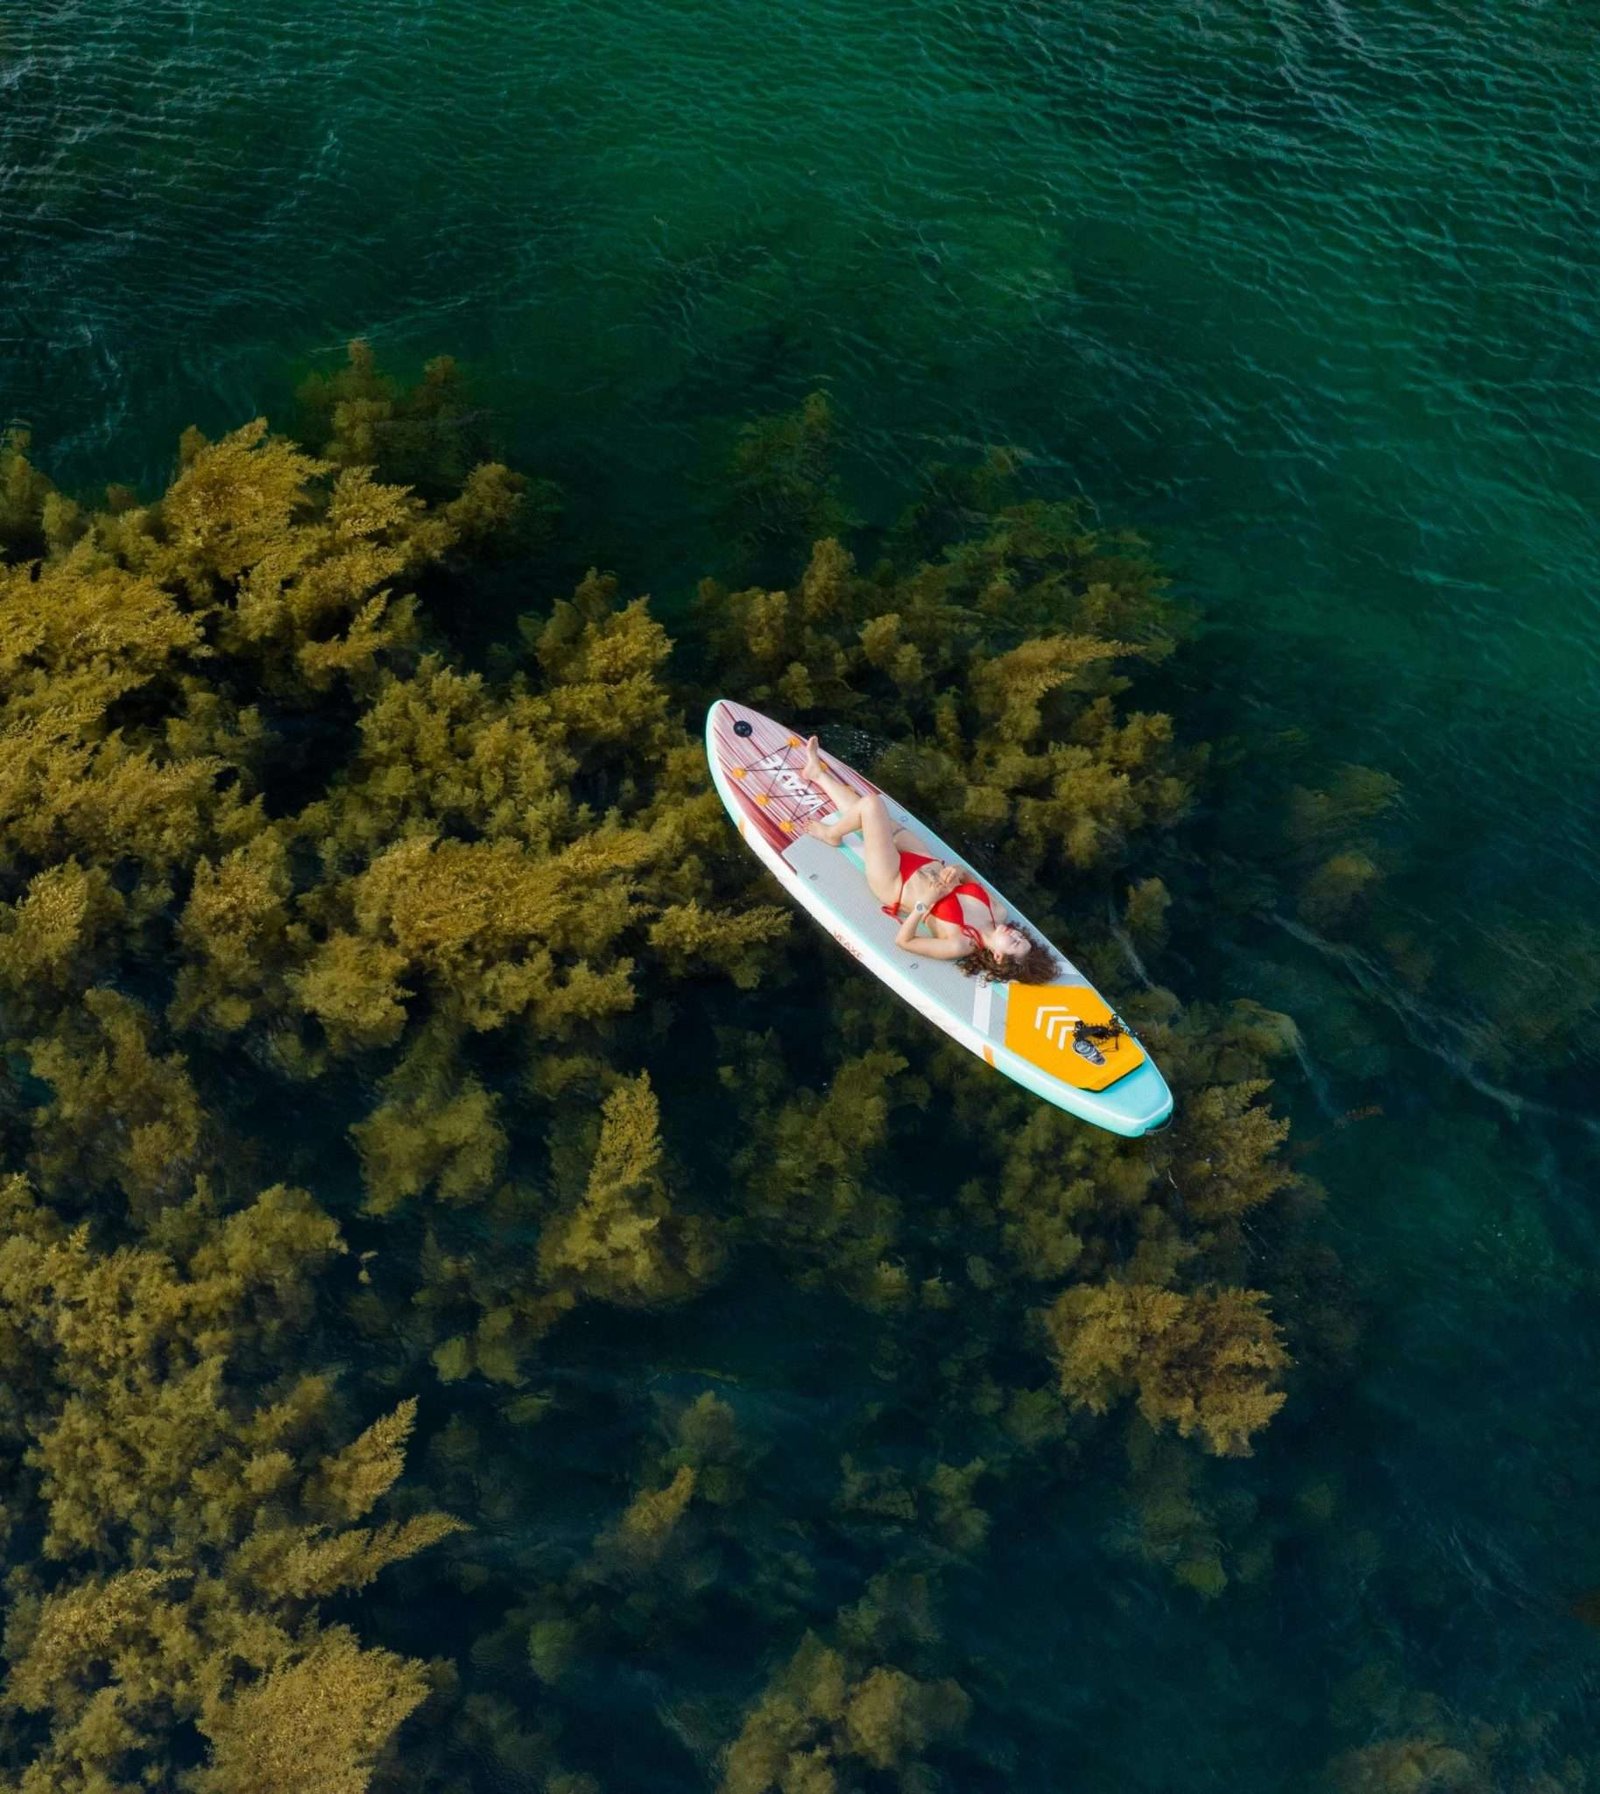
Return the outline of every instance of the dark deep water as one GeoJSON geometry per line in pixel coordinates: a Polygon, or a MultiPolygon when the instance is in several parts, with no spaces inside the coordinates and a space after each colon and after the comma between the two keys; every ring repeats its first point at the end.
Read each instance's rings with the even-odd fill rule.
{"type": "MultiPolygon", "coordinates": [[[[39,461],[65,484],[164,478],[186,422],[215,431],[285,402],[291,372],[361,333],[400,365],[446,350],[475,364],[520,464],[564,483],[584,550],[675,609],[714,554],[707,517],[719,458],[735,423],[826,383],[840,404],[867,506],[951,444],[1015,443],[1043,476],[1145,533],[1207,623],[1173,700],[1195,734],[1242,733],[1254,753],[1296,728],[1320,764],[1358,760],[1402,781],[1391,884],[1410,931],[1451,968],[1444,995],[1410,1003],[1377,958],[1355,966],[1270,921],[1176,917],[1186,996],[1248,995],[1297,1019],[1306,1063],[1280,1085],[1362,1328],[1351,1375],[1303,1374],[1254,1459],[1219,1471],[1232,1526],[1255,1549],[1208,1602],[1120,1548],[1121,1446],[1089,1465],[1070,1511],[1041,1511],[1012,1489],[986,1552],[951,1584],[946,1630],[970,1659],[995,1773],[1016,1788],[1278,1790],[1370,1733],[1409,1730],[1422,1692],[1457,1724],[1501,1728],[1503,1786],[1583,1750],[1600,1656],[1571,1603],[1600,1582],[1595,1067],[1572,1052],[1594,1027],[1600,742],[1600,546],[1594,421],[1600,386],[1596,15],[1554,4],[1116,6],[818,0],[734,7],[390,0],[49,4],[0,10],[0,412],[32,423],[39,461]],[[1467,1045],[1497,1018],[1566,1001],[1580,1020],[1555,1049],[1469,1076],[1467,1045]]],[[[662,1377],[714,1367],[803,1465],[811,1406],[879,1399],[844,1340],[860,1321],[792,1291],[768,1305],[728,1291],[668,1325],[591,1321],[595,1378],[624,1378],[641,1339],[662,1377]]],[[[599,1740],[664,1697],[619,1672],[590,1715],[606,1788],[695,1785],[690,1755],[599,1740]]]]}

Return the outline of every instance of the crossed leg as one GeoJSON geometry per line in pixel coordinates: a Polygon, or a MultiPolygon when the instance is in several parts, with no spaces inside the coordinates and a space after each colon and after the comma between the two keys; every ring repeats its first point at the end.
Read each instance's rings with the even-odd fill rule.
{"type": "Polygon", "coordinates": [[[860,793],[830,772],[821,759],[815,736],[808,741],[803,776],[823,789],[838,807],[836,815],[826,823],[813,822],[806,831],[836,848],[849,833],[860,831],[864,842],[863,862],[868,885],[883,904],[895,901],[900,893],[899,854],[895,839],[897,830],[879,793],[860,793]]]}

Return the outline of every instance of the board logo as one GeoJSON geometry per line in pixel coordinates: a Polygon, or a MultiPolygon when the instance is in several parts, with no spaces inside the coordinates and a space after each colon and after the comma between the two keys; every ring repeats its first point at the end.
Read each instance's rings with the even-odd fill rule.
{"type": "Polygon", "coordinates": [[[1075,1012],[1062,1006],[1042,1006],[1035,1012],[1034,1027],[1045,1034],[1051,1045],[1060,1050],[1071,1050],[1094,1066],[1103,1066],[1106,1062],[1104,1055],[1086,1030],[1089,1025],[1075,1012]]]}
{"type": "Polygon", "coordinates": [[[1046,1006],[1041,1005],[1034,1013],[1034,1027],[1043,1033],[1052,1045],[1064,1050],[1068,1046],[1074,1026],[1080,1018],[1075,1012],[1063,1006],[1056,1005],[1046,1006]]]}
{"type": "Polygon", "coordinates": [[[828,799],[817,794],[805,780],[786,766],[787,749],[775,752],[756,762],[753,770],[774,773],[774,785],[794,798],[798,807],[811,812],[826,807],[828,799]]]}

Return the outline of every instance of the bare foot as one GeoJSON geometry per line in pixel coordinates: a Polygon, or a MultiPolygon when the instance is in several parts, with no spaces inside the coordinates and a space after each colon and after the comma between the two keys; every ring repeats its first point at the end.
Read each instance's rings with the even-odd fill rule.
{"type": "Polygon", "coordinates": [[[819,751],[818,737],[812,736],[806,743],[806,757],[801,776],[814,781],[820,778],[824,770],[819,751]]]}
{"type": "Polygon", "coordinates": [[[813,820],[807,823],[803,832],[807,835],[823,841],[831,847],[838,845],[830,825],[820,820],[813,820]]]}

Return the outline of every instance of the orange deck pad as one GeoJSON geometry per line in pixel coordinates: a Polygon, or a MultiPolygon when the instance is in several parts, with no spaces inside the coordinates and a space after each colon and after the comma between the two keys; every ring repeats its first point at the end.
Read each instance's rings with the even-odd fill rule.
{"type": "Polygon", "coordinates": [[[1087,985],[1025,985],[1013,983],[1008,986],[1004,1045],[1034,1066],[1077,1088],[1100,1091],[1140,1066],[1147,1057],[1142,1047],[1128,1035],[1094,1043],[1106,1062],[1099,1066],[1073,1050],[1074,1020],[1100,1025],[1112,1020],[1112,1012],[1096,992],[1087,985]]]}

